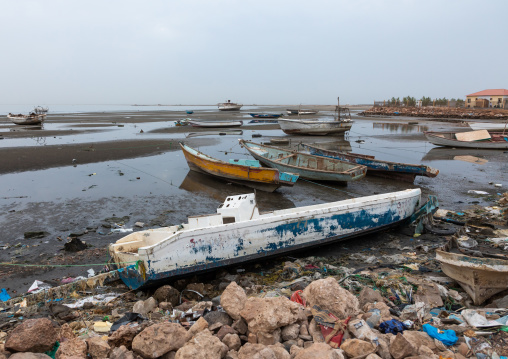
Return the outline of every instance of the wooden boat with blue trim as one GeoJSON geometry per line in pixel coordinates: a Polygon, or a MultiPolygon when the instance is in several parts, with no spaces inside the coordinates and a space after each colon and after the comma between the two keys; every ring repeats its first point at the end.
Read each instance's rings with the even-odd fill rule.
{"type": "Polygon", "coordinates": [[[300,178],[323,181],[333,181],[345,185],[349,182],[363,178],[366,174],[367,170],[366,166],[348,163],[336,159],[313,155],[273,146],[269,146],[239,139],[239,143],[243,147],[255,158],[263,164],[269,167],[276,168],[280,170],[299,174],[300,178]]]}
{"type": "Polygon", "coordinates": [[[271,192],[282,186],[293,186],[297,180],[299,176],[298,174],[282,172],[276,169],[271,168],[261,167],[259,161],[251,160],[234,159],[227,162],[213,158],[190,147],[180,142],[181,148],[191,170],[214,176],[228,181],[264,191],[271,192]]]}
{"type": "Polygon", "coordinates": [[[380,177],[389,178],[410,182],[413,183],[416,176],[436,177],[440,171],[425,165],[411,164],[401,163],[379,160],[372,156],[346,152],[340,152],[329,150],[308,144],[301,144],[302,147],[307,150],[313,155],[321,156],[336,159],[347,162],[367,166],[367,175],[371,175],[380,177]]]}
{"type": "Polygon", "coordinates": [[[215,214],[192,216],[188,218],[188,223],[181,225],[141,231],[130,234],[109,246],[109,252],[118,269],[120,277],[132,290],[173,277],[233,264],[256,260],[313,246],[322,245],[385,229],[406,222],[421,207],[421,189],[408,189],[408,190],[314,205],[260,213],[254,194],[249,194],[230,196],[219,206],[215,214]]]}

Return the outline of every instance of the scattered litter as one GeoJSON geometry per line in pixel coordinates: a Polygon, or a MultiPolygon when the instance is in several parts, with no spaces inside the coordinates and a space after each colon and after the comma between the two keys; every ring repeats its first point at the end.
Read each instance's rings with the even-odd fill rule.
{"type": "Polygon", "coordinates": [[[489,195],[489,193],[484,191],[474,190],[468,190],[469,195],[470,194],[485,195],[489,195]]]}
{"type": "Polygon", "coordinates": [[[101,303],[106,303],[114,299],[120,295],[117,293],[108,293],[106,294],[100,294],[83,298],[81,298],[75,302],[73,303],[67,304],[63,304],[66,306],[70,308],[81,308],[86,303],[90,303],[94,304],[101,303]]]}
{"type": "Polygon", "coordinates": [[[385,334],[390,333],[395,335],[398,333],[403,333],[404,329],[405,331],[406,329],[405,325],[401,322],[395,319],[393,319],[381,323],[379,326],[379,330],[383,333],[385,334]]]}
{"type": "Polygon", "coordinates": [[[52,287],[51,285],[38,280],[35,280],[31,287],[28,289],[27,293],[31,293],[34,294],[50,288],[52,287]]]}
{"type": "Polygon", "coordinates": [[[458,337],[456,335],[455,331],[451,330],[440,330],[436,328],[429,324],[424,324],[422,327],[423,331],[425,332],[431,337],[440,341],[444,344],[448,346],[453,345],[458,341],[458,337]]]}
{"type": "Polygon", "coordinates": [[[5,302],[11,298],[9,294],[7,292],[5,288],[2,288],[0,292],[0,300],[4,302],[5,302]]]}
{"type": "Polygon", "coordinates": [[[98,333],[108,333],[110,330],[113,324],[108,321],[104,322],[105,321],[99,321],[94,323],[94,331],[98,333]]]}

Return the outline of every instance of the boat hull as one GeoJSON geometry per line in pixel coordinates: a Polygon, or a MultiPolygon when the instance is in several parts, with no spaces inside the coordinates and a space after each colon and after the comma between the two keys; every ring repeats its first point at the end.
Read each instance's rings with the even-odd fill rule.
{"type": "Polygon", "coordinates": [[[44,114],[39,114],[41,115],[29,116],[12,116],[8,115],[7,117],[15,124],[20,125],[40,125],[44,120],[46,115],[44,114]]]}
{"type": "Polygon", "coordinates": [[[346,132],[349,131],[352,126],[353,122],[351,121],[311,121],[299,120],[283,119],[279,119],[279,124],[283,132],[287,134],[300,135],[327,135],[346,132]]]}
{"type": "Polygon", "coordinates": [[[332,158],[347,162],[366,166],[368,169],[366,174],[380,177],[400,180],[412,183],[417,175],[431,177],[436,177],[439,172],[440,171],[424,165],[408,164],[377,160],[373,156],[369,156],[351,153],[332,151],[306,144],[301,144],[304,148],[308,149],[311,154],[321,156],[332,158]]]}
{"type": "MultiPolygon", "coordinates": [[[[456,133],[449,133],[445,132],[441,133],[437,132],[424,132],[425,135],[429,142],[439,146],[456,147],[470,148],[483,149],[508,149],[508,141],[460,141],[451,137],[456,133]]],[[[506,136],[508,139],[508,132],[506,136]]],[[[500,135],[502,133],[497,133],[500,135]]]]}
{"type": "Polygon", "coordinates": [[[325,181],[334,181],[343,184],[347,184],[347,182],[357,180],[362,178],[366,175],[367,167],[359,165],[355,165],[335,159],[289,151],[281,148],[257,144],[249,141],[240,140],[240,144],[246,148],[252,156],[265,165],[279,170],[285,172],[298,173],[301,178],[312,180],[325,181]]]}
{"type": "Polygon", "coordinates": [[[243,125],[243,121],[202,121],[188,120],[189,124],[194,127],[213,128],[224,128],[235,127],[239,127],[243,125]]]}
{"type": "Polygon", "coordinates": [[[281,114],[260,114],[250,113],[249,115],[254,118],[265,119],[275,118],[279,118],[283,115],[281,114]]]}
{"type": "Polygon", "coordinates": [[[501,123],[481,122],[468,122],[469,126],[474,130],[496,130],[501,131],[505,129],[507,129],[508,131],[508,126],[505,121],[505,123],[501,123]]]}
{"type": "Polygon", "coordinates": [[[188,165],[191,170],[207,174],[239,184],[264,191],[272,192],[281,186],[293,186],[299,176],[293,175],[290,182],[282,180],[279,171],[272,168],[255,167],[229,163],[212,158],[197,151],[183,144],[180,144],[188,165]]]}
{"type": "Polygon", "coordinates": [[[494,295],[508,288],[508,260],[474,257],[440,250],[436,250],[436,258],[441,264],[442,271],[448,276],[458,282],[461,286],[471,297],[475,305],[480,305],[494,295]]]}
{"type": "MultiPolygon", "coordinates": [[[[138,250],[138,265],[130,265],[120,269],[119,275],[128,286],[133,289],[165,279],[218,267],[264,258],[310,247],[322,245],[376,231],[400,224],[411,216],[420,203],[420,189],[413,189],[404,191],[312,206],[275,211],[251,220],[225,224],[213,227],[209,226],[177,233],[155,245],[138,250]]],[[[116,256],[110,246],[110,251],[115,261],[124,262],[134,257],[116,256]]]]}

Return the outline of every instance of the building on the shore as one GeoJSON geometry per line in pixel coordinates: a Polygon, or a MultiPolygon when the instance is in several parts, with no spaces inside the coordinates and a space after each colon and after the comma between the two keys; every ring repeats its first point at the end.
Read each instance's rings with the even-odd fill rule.
{"type": "Polygon", "coordinates": [[[508,108],[508,89],[489,89],[478,92],[470,94],[466,96],[466,101],[465,106],[469,108],[479,107],[480,108],[508,108]]]}

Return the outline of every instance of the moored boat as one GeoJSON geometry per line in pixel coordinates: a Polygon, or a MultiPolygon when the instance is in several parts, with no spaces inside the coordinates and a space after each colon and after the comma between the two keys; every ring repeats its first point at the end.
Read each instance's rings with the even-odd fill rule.
{"type": "Polygon", "coordinates": [[[397,179],[413,183],[416,176],[436,177],[439,172],[440,171],[425,165],[411,164],[392,162],[388,161],[378,160],[373,156],[345,152],[341,152],[329,150],[309,144],[302,144],[300,145],[314,155],[328,157],[351,163],[367,166],[367,175],[372,175],[380,177],[397,179]]]}
{"type": "Polygon", "coordinates": [[[218,104],[218,109],[221,111],[236,111],[240,110],[243,105],[242,104],[234,103],[229,100],[227,100],[227,102],[218,104]]]}
{"type": "Polygon", "coordinates": [[[304,109],[287,109],[286,111],[288,115],[314,115],[318,113],[319,111],[320,110],[304,109]]]}
{"type": "Polygon", "coordinates": [[[231,160],[228,162],[222,161],[209,156],[180,142],[181,147],[190,169],[194,171],[205,173],[232,182],[268,192],[272,192],[281,186],[293,186],[298,178],[298,174],[281,172],[277,169],[261,167],[258,161],[252,160],[231,160]]]}
{"type": "Polygon", "coordinates": [[[175,276],[198,272],[214,268],[263,258],[313,246],[325,244],[384,229],[407,221],[417,211],[421,198],[421,189],[411,189],[403,191],[345,200],[341,201],[260,213],[254,194],[230,196],[219,207],[216,214],[193,216],[188,218],[188,223],[181,225],[141,231],[130,234],[110,246],[109,251],[113,260],[119,268],[119,275],[126,285],[133,289],[175,276]]]}
{"type": "Polygon", "coordinates": [[[451,248],[459,248],[454,237],[451,240],[444,248],[436,250],[436,260],[440,262],[442,271],[448,276],[453,279],[470,295],[475,305],[480,305],[495,294],[508,289],[508,257],[504,256],[507,259],[479,257],[462,254],[460,248],[457,253],[451,252],[451,248]]]}
{"type": "Polygon", "coordinates": [[[439,146],[458,147],[485,149],[508,149],[508,133],[488,131],[486,130],[478,130],[480,131],[457,132],[423,132],[429,142],[439,146]]]}
{"type": "Polygon", "coordinates": [[[507,122],[499,122],[495,123],[489,122],[468,122],[468,125],[474,130],[497,130],[499,131],[508,130],[508,126],[507,122]]]}
{"type": "Polygon", "coordinates": [[[9,113],[7,117],[15,124],[20,125],[40,125],[45,119],[46,115],[45,113],[41,114],[38,114],[34,112],[33,112],[28,115],[16,114],[18,115],[16,115],[9,113]]]}
{"type": "Polygon", "coordinates": [[[238,127],[243,125],[243,121],[206,121],[188,120],[189,124],[190,124],[195,127],[219,128],[230,127],[238,127]]]}
{"type": "Polygon", "coordinates": [[[360,179],[364,177],[367,171],[367,166],[353,164],[331,158],[307,154],[278,147],[265,145],[239,139],[239,143],[255,158],[268,167],[273,167],[285,172],[298,173],[301,178],[312,180],[327,181],[334,181],[344,185],[348,182],[360,179]]]}
{"type": "Polygon", "coordinates": [[[258,118],[262,119],[267,118],[278,118],[283,116],[283,114],[279,114],[267,113],[265,114],[261,113],[249,113],[250,116],[254,118],[258,118]]]}
{"type": "Polygon", "coordinates": [[[297,119],[278,119],[278,122],[283,132],[287,134],[310,135],[327,135],[339,133],[343,133],[350,130],[353,124],[353,121],[325,121],[314,119],[305,120],[297,119]]]}

